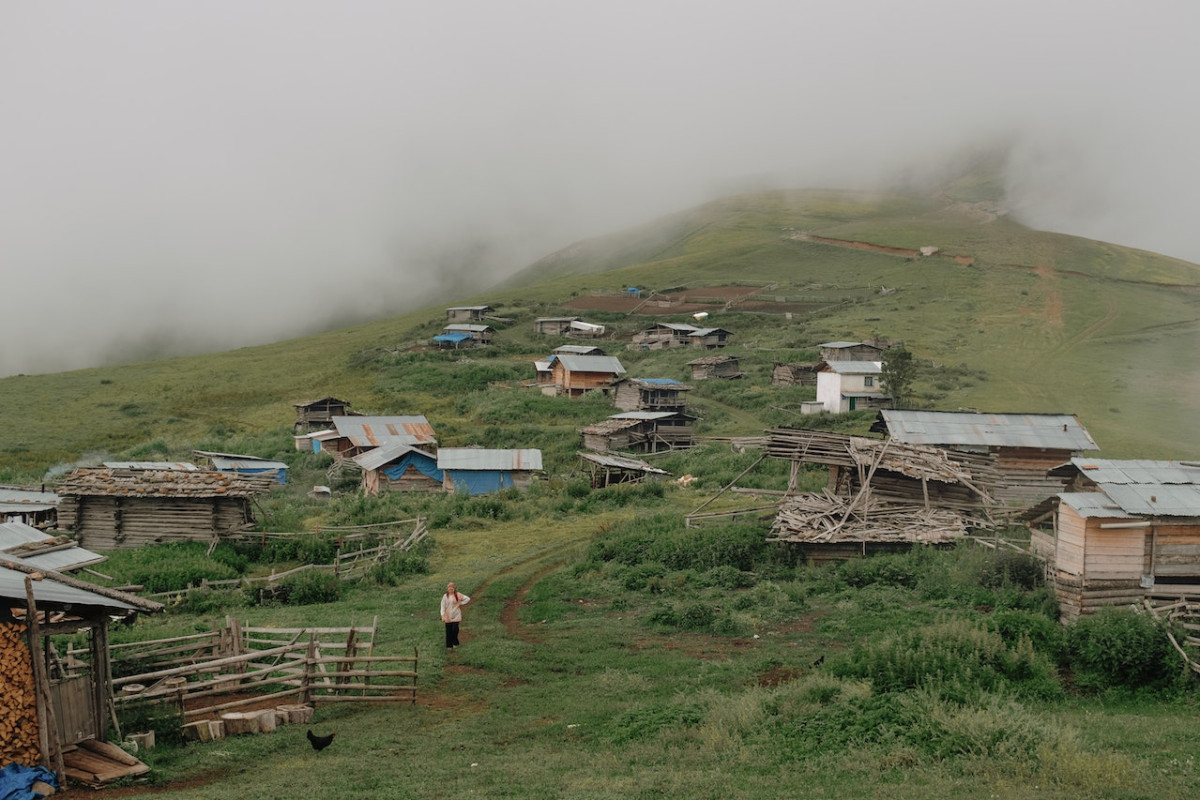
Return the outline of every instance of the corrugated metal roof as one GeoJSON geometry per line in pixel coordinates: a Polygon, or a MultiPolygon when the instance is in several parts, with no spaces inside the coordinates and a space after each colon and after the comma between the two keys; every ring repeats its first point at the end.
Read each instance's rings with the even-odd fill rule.
{"type": "Polygon", "coordinates": [[[836,341],[819,344],[818,347],[832,349],[842,349],[863,346],[873,347],[875,349],[881,349],[872,345],[867,345],[862,342],[836,341]]]}
{"type": "Polygon", "coordinates": [[[1131,485],[1109,484],[1104,487],[1104,493],[1128,514],[1142,516],[1169,516],[1200,517],[1200,486],[1192,484],[1182,485],[1144,484],[1131,485]]]}
{"type": "Polygon", "coordinates": [[[606,327],[602,324],[586,322],[578,319],[571,321],[570,326],[573,329],[594,332],[603,332],[606,327]]]}
{"type": "Polygon", "coordinates": [[[1075,457],[1070,461],[1085,477],[1099,485],[1118,484],[1200,484],[1200,466],[1186,465],[1177,461],[1135,460],[1118,460],[1075,457]]]}
{"type": "Polygon", "coordinates": [[[493,310],[491,306],[485,305],[476,305],[472,306],[461,306],[447,307],[446,311],[459,311],[463,310],[476,311],[493,310]]]}
{"type": "Polygon", "coordinates": [[[129,461],[123,462],[109,461],[103,462],[102,467],[113,469],[168,471],[183,471],[187,472],[198,471],[199,467],[195,463],[185,462],[147,461],[129,461]]]}
{"type": "Polygon", "coordinates": [[[668,378],[631,378],[630,381],[639,384],[644,384],[649,386],[666,387],[683,390],[692,388],[677,380],[668,378]]]}
{"type": "Polygon", "coordinates": [[[481,333],[495,330],[490,325],[463,323],[453,323],[444,327],[444,331],[455,332],[462,332],[481,333]]]}
{"type": "MultiPolygon", "coordinates": [[[[56,581],[52,576],[46,575],[40,580],[35,580],[31,582],[35,602],[40,605],[69,606],[80,606],[128,611],[140,610],[138,606],[83,589],[79,589],[56,581]]],[[[17,600],[24,606],[26,600],[25,581],[26,573],[6,567],[0,562],[0,597],[17,600]]]]}
{"type": "Polygon", "coordinates": [[[0,514],[13,513],[30,513],[49,510],[57,507],[57,504],[25,503],[4,502],[0,500],[0,514]]]}
{"type": "Polygon", "coordinates": [[[881,373],[881,362],[875,361],[843,360],[845,361],[832,361],[824,363],[824,369],[839,374],[855,374],[872,375],[881,373]]]}
{"type": "Polygon", "coordinates": [[[636,427],[643,421],[639,419],[611,418],[606,420],[581,428],[579,433],[591,435],[607,435],[620,431],[636,427]]]}
{"type": "Polygon", "coordinates": [[[694,337],[700,337],[709,335],[720,332],[732,335],[732,333],[725,329],[717,327],[710,327],[706,328],[695,328],[687,335],[694,337]]]}
{"type": "Polygon", "coordinates": [[[437,456],[437,468],[445,470],[542,470],[542,455],[540,449],[517,449],[507,450],[476,448],[439,448],[437,456]]]}
{"type": "Polygon", "coordinates": [[[352,459],[365,470],[369,471],[378,469],[388,463],[401,457],[410,452],[417,452],[433,460],[434,456],[413,446],[410,442],[399,440],[393,440],[357,456],[352,459]]]}
{"type": "Polygon", "coordinates": [[[1116,504],[1105,494],[1101,492],[1084,492],[1082,493],[1063,493],[1058,495],[1062,502],[1076,511],[1081,517],[1088,518],[1100,517],[1109,518],[1127,519],[1131,517],[1121,507],[1116,504]]]}
{"type": "Polygon", "coordinates": [[[321,403],[331,403],[340,404],[348,407],[352,404],[334,397],[325,397],[319,399],[301,402],[292,404],[297,408],[306,408],[321,403]]]}
{"type": "Polygon", "coordinates": [[[654,467],[643,461],[631,458],[599,453],[590,453],[580,452],[579,455],[584,459],[605,466],[630,470],[635,470],[651,474],[670,475],[667,471],[654,467]]]}
{"type": "Polygon", "coordinates": [[[672,417],[685,417],[688,416],[679,412],[663,411],[653,411],[635,410],[609,416],[609,419],[648,420],[657,420],[672,417]]]}
{"type": "Polygon", "coordinates": [[[275,470],[283,472],[288,471],[288,465],[284,462],[248,457],[236,457],[212,456],[213,465],[219,471],[260,470],[275,470]]]}
{"type": "Polygon", "coordinates": [[[591,355],[603,355],[602,349],[596,346],[588,345],[563,345],[553,349],[553,353],[560,354],[591,355]]]}
{"type": "Polygon", "coordinates": [[[591,372],[617,374],[623,374],[626,370],[615,356],[603,356],[562,354],[557,356],[557,360],[561,363],[566,370],[573,372],[591,372]]]}
{"type": "Polygon", "coordinates": [[[579,320],[579,317],[545,317],[541,318],[537,318],[536,323],[551,322],[557,322],[570,323],[579,320]]]}
{"type": "Polygon", "coordinates": [[[21,555],[17,549],[24,545],[41,543],[53,545],[58,537],[23,523],[0,523],[0,550],[5,558],[27,564],[42,570],[49,570],[63,572],[107,561],[107,557],[78,546],[66,547],[51,552],[30,556],[21,555]]]}
{"type": "Polygon", "coordinates": [[[535,370],[539,372],[548,372],[552,370],[552,362],[548,360],[544,361],[534,361],[535,370]]]}
{"type": "Polygon", "coordinates": [[[998,446],[1003,447],[1025,447],[1074,451],[1095,450],[1097,445],[1075,416],[1062,414],[1002,414],[897,410],[880,410],[889,435],[906,444],[998,446]]]}
{"type": "Polygon", "coordinates": [[[0,487],[0,502],[16,504],[44,504],[53,507],[58,503],[59,497],[55,492],[38,491],[0,487]]]}
{"type": "Polygon", "coordinates": [[[681,323],[673,323],[659,322],[651,329],[658,328],[665,328],[675,332],[686,333],[690,333],[698,329],[695,326],[681,323]]]}
{"type": "Polygon", "coordinates": [[[409,416],[365,416],[333,417],[332,421],[339,436],[347,438],[357,447],[377,447],[390,440],[399,438],[410,443],[437,443],[432,427],[424,415],[413,415],[409,416]]]}

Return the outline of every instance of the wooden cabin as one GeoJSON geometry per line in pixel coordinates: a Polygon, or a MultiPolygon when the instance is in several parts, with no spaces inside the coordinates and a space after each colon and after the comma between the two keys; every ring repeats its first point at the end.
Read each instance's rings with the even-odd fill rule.
{"type": "Polygon", "coordinates": [[[682,412],[686,406],[685,392],[691,391],[691,387],[669,378],[629,378],[617,381],[614,385],[614,406],[626,411],[641,410],[682,412]]]}
{"type": "Polygon", "coordinates": [[[349,416],[357,413],[350,409],[351,403],[332,397],[326,397],[318,400],[307,401],[294,404],[297,414],[296,420],[294,424],[294,432],[298,434],[306,433],[331,427],[332,418],[336,416],[349,416]]]}
{"type": "Polygon", "coordinates": [[[631,411],[611,416],[607,420],[581,429],[582,444],[584,448],[598,452],[636,452],[653,453],[670,450],[691,448],[693,441],[693,425],[696,418],[683,412],[657,411],[631,411]]]}
{"type": "Polygon", "coordinates": [[[432,427],[424,415],[407,415],[403,416],[368,416],[340,417],[333,420],[334,430],[313,440],[318,452],[327,452],[336,459],[349,459],[390,442],[399,442],[430,451],[436,446],[437,442],[432,427]]]}
{"type": "Polygon", "coordinates": [[[817,383],[817,368],[821,362],[774,362],[771,384],[778,387],[791,386],[810,386],[815,387],[817,383]]]}
{"type": "Polygon", "coordinates": [[[686,337],[688,345],[696,348],[709,349],[715,349],[727,346],[733,334],[721,327],[694,328],[686,337]]]}
{"type": "Polygon", "coordinates": [[[474,305],[472,306],[459,306],[446,308],[447,322],[451,323],[480,321],[494,312],[493,308],[487,305],[474,305]]]}
{"type": "Polygon", "coordinates": [[[997,512],[1016,513],[1032,507],[1065,490],[1064,478],[1050,474],[1051,470],[1088,451],[1099,448],[1074,414],[994,414],[975,412],[950,412],[886,409],[881,411],[870,431],[884,433],[901,443],[941,447],[957,451],[992,455],[1001,479],[996,489],[997,512]]]}
{"type": "Polygon", "coordinates": [[[61,498],[58,521],[60,529],[74,534],[81,545],[100,550],[148,545],[174,541],[196,541],[211,542],[221,537],[239,534],[253,527],[255,520],[251,502],[255,496],[267,493],[275,482],[274,476],[248,477],[215,472],[186,472],[97,469],[78,469],[71,474],[56,488],[61,498]]]}
{"type": "Polygon", "coordinates": [[[664,470],[656,468],[641,460],[609,454],[578,452],[584,468],[588,470],[591,488],[598,489],[629,483],[637,483],[648,480],[659,480],[671,474],[664,470]]]}
{"type": "Polygon", "coordinates": [[[494,338],[495,330],[492,326],[484,324],[460,323],[455,323],[445,326],[443,335],[466,334],[476,345],[492,345],[494,338]]]}
{"type": "MultiPolygon", "coordinates": [[[[162,612],[162,604],[110,589],[89,584],[67,575],[0,556],[0,662],[8,666],[0,672],[0,696],[5,697],[6,724],[0,727],[0,763],[47,767],[61,779],[77,767],[76,745],[98,743],[98,749],[104,750],[112,705],[112,692],[108,629],[113,620],[131,623],[138,614],[162,612]],[[86,633],[88,644],[87,670],[70,678],[52,677],[47,666],[51,660],[50,636],[86,633]]],[[[113,776],[144,774],[150,769],[135,759],[135,765],[112,763],[113,776]]]]}
{"type": "Polygon", "coordinates": [[[443,472],[443,486],[447,491],[466,493],[471,495],[486,494],[513,487],[524,490],[528,488],[542,469],[542,455],[539,449],[439,448],[437,456],[437,468],[443,472]]]}
{"type": "Polygon", "coordinates": [[[1064,620],[1090,613],[1100,606],[1138,604],[1147,596],[1200,598],[1200,462],[1095,459],[1078,457],[1051,472],[1057,477],[1067,479],[1069,490],[1058,495],[1051,514],[1042,515],[1053,520],[1052,532],[1034,531],[1049,552],[1048,565],[1064,620]]]}
{"type": "Polygon", "coordinates": [[[544,317],[535,320],[535,332],[544,335],[565,335],[570,329],[571,323],[579,320],[579,317],[544,317]]]}
{"type": "Polygon", "coordinates": [[[687,346],[690,342],[689,337],[698,328],[688,324],[660,322],[649,328],[632,335],[632,345],[635,349],[650,350],[687,346]]]}
{"type": "Polygon", "coordinates": [[[823,362],[816,370],[817,377],[816,402],[820,404],[821,410],[833,413],[841,413],[890,405],[891,399],[880,387],[882,364],[877,361],[843,361],[823,362]]]}
{"type": "Polygon", "coordinates": [[[823,362],[848,361],[860,361],[877,362],[882,359],[883,347],[864,342],[835,341],[819,344],[820,358],[823,362]]]}
{"type": "Polygon", "coordinates": [[[564,394],[570,397],[578,397],[588,392],[599,390],[606,393],[610,391],[614,382],[625,373],[625,369],[616,357],[608,356],[589,356],[561,355],[552,358],[553,386],[548,388],[555,394],[564,394]]]}
{"type": "Polygon", "coordinates": [[[57,516],[57,509],[59,498],[57,494],[40,489],[36,490],[12,486],[0,486],[0,522],[18,522],[40,528],[54,527],[57,516]]]}
{"type": "Polygon", "coordinates": [[[437,456],[404,441],[393,441],[360,454],[353,459],[362,470],[361,486],[366,495],[375,496],[387,491],[413,492],[418,491],[443,491],[444,472],[437,467],[437,456]]]}
{"type": "Polygon", "coordinates": [[[690,367],[692,380],[717,379],[736,379],[744,377],[744,373],[740,369],[740,362],[737,356],[726,355],[704,356],[686,363],[690,367]]]}

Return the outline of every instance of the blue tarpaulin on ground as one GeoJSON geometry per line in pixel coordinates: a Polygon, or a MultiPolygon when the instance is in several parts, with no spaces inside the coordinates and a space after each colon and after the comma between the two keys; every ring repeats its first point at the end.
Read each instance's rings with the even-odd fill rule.
{"type": "Polygon", "coordinates": [[[0,769],[0,800],[38,800],[47,796],[32,789],[33,784],[39,782],[45,783],[57,790],[60,786],[54,773],[44,767],[28,767],[14,763],[0,769]]]}

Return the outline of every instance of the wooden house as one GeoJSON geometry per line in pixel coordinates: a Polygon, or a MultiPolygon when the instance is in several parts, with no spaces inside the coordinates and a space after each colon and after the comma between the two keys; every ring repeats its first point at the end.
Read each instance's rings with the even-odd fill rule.
{"type": "Polygon", "coordinates": [[[493,308],[487,305],[475,305],[471,306],[464,306],[450,307],[446,309],[447,322],[451,323],[480,321],[494,312],[493,308]]]}
{"type": "Polygon", "coordinates": [[[691,448],[693,441],[693,425],[696,418],[683,412],[659,411],[630,411],[611,416],[602,422],[582,428],[580,432],[584,448],[598,452],[634,452],[653,453],[670,450],[691,448]]]}
{"type": "Polygon", "coordinates": [[[471,495],[486,494],[512,487],[526,490],[542,469],[542,455],[539,449],[439,448],[437,455],[437,468],[443,472],[443,485],[447,491],[467,493],[471,495]]]}
{"type": "Polygon", "coordinates": [[[578,454],[584,467],[589,472],[590,484],[593,489],[600,489],[610,486],[628,483],[636,483],[648,480],[659,480],[671,474],[664,470],[656,468],[641,460],[611,454],[579,452],[578,454]]]}
{"type": "Polygon", "coordinates": [[[565,335],[570,329],[571,323],[579,320],[579,317],[544,317],[535,320],[535,332],[544,335],[565,335]]]}
{"type": "Polygon", "coordinates": [[[438,468],[436,455],[404,441],[393,441],[360,454],[353,459],[362,470],[362,489],[367,496],[374,496],[386,491],[443,491],[444,472],[438,468]]]}
{"type": "Polygon", "coordinates": [[[877,408],[890,404],[891,398],[880,389],[881,365],[878,361],[842,361],[822,362],[817,369],[816,401],[825,412],[838,413],[871,408],[877,408]]]}
{"type": "Polygon", "coordinates": [[[625,373],[625,369],[616,357],[608,356],[590,356],[561,355],[552,357],[553,383],[550,389],[553,393],[576,397],[591,391],[599,390],[607,393],[618,378],[625,373]]]}
{"type": "Polygon", "coordinates": [[[351,403],[332,397],[327,397],[295,404],[297,415],[294,425],[294,433],[301,434],[328,428],[332,423],[332,418],[336,416],[349,416],[357,413],[350,409],[351,403]]]}
{"type": "Polygon", "coordinates": [[[715,327],[694,328],[686,337],[689,345],[696,348],[707,349],[715,349],[727,346],[732,333],[724,329],[715,327]]]}
{"type": "Polygon", "coordinates": [[[430,451],[436,446],[437,442],[432,427],[424,415],[406,415],[402,416],[370,416],[338,417],[333,420],[334,429],[328,434],[322,435],[314,440],[319,452],[326,452],[338,459],[349,459],[390,442],[399,442],[430,451]]]}
{"type": "Polygon", "coordinates": [[[1064,478],[1050,474],[1051,470],[1088,451],[1099,448],[1074,414],[1002,414],[901,410],[881,410],[871,430],[885,433],[900,443],[933,446],[957,451],[992,455],[1001,478],[996,490],[997,509],[1013,513],[1029,508],[1064,490],[1064,478]]]}
{"type": "Polygon", "coordinates": [[[823,362],[848,361],[881,361],[883,348],[873,344],[861,342],[835,341],[820,344],[820,357],[823,362]]]}
{"type": "Polygon", "coordinates": [[[48,492],[43,489],[36,490],[17,487],[0,486],[0,522],[18,522],[41,528],[53,527],[57,517],[58,495],[53,492],[48,492]]]}
{"type": "Polygon", "coordinates": [[[632,345],[635,349],[652,350],[685,346],[690,343],[689,336],[698,329],[690,324],[658,322],[651,327],[635,334],[632,338],[632,345]]]}
{"type": "Polygon", "coordinates": [[[462,323],[454,323],[445,326],[443,335],[450,334],[465,334],[478,345],[489,345],[493,343],[495,330],[492,326],[484,324],[462,323]]]}
{"type": "Polygon", "coordinates": [[[192,472],[92,469],[78,469],[71,474],[56,488],[61,498],[58,520],[59,529],[74,533],[81,546],[103,550],[179,541],[217,541],[220,537],[240,534],[255,525],[251,501],[256,496],[267,493],[275,482],[273,477],[247,477],[215,472],[192,472]]]}
{"type": "Polygon", "coordinates": [[[1137,604],[1149,596],[1200,598],[1200,462],[1095,459],[1078,457],[1051,472],[1055,476],[1066,480],[1069,490],[1059,494],[1044,517],[1053,521],[1051,532],[1033,531],[1048,556],[1048,572],[1052,576],[1063,619],[1093,612],[1099,606],[1137,604]]]}
{"type": "MultiPolygon", "coordinates": [[[[65,574],[0,556],[0,662],[8,666],[0,672],[0,695],[4,696],[5,725],[0,726],[0,762],[45,767],[57,773],[60,780],[78,765],[75,744],[85,752],[94,743],[103,751],[113,703],[108,629],[113,620],[131,623],[138,614],[162,612],[162,604],[110,589],[89,584],[65,574]],[[87,670],[68,678],[52,677],[46,665],[51,661],[50,636],[86,633],[88,642],[87,670]]],[[[113,763],[108,767],[113,777],[148,773],[147,766],[135,760],[135,765],[113,763]]]]}
{"type": "Polygon", "coordinates": [[[810,386],[815,387],[817,383],[817,368],[820,362],[774,362],[771,382],[773,386],[810,386]]]}
{"type": "Polygon", "coordinates": [[[691,367],[691,376],[693,380],[716,379],[737,379],[745,376],[740,369],[739,357],[730,355],[715,355],[698,358],[688,362],[687,365],[691,367]]]}
{"type": "Polygon", "coordinates": [[[640,410],[661,411],[683,411],[686,406],[686,394],[692,387],[668,378],[627,378],[614,382],[614,406],[626,411],[640,410]]]}

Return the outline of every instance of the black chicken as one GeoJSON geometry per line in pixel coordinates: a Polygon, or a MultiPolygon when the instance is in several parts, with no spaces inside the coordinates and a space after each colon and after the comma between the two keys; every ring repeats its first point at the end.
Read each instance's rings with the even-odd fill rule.
{"type": "Polygon", "coordinates": [[[330,745],[335,737],[336,733],[331,733],[324,736],[320,736],[314,735],[310,728],[307,732],[307,737],[311,744],[314,750],[318,751],[322,750],[330,745]]]}

